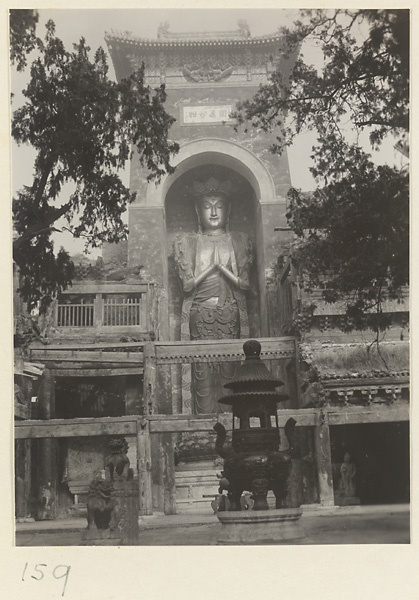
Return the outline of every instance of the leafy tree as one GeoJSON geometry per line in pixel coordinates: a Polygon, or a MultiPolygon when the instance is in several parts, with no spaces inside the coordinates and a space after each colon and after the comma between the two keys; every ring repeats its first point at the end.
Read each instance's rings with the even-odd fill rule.
{"type": "Polygon", "coordinates": [[[383,303],[386,298],[399,298],[408,282],[409,184],[406,170],[376,165],[359,143],[359,135],[368,133],[370,145],[376,150],[389,134],[406,150],[409,121],[409,10],[305,10],[291,29],[282,29],[285,55],[295,52],[309,42],[316,45],[324,60],[321,70],[307,61],[301,52],[288,79],[278,70],[274,72],[268,84],[261,86],[253,98],[237,105],[237,118],[240,126],[248,122],[264,131],[276,131],[276,141],[270,150],[279,154],[294,141],[295,136],[306,130],[316,130],[318,143],[312,150],[312,171],[318,187],[313,194],[304,194],[300,190],[290,189],[288,220],[297,237],[294,257],[299,264],[307,287],[322,287],[325,302],[344,300],[347,306],[348,328],[372,326],[377,331],[387,328],[388,322],[383,313],[383,303]]]}
{"type": "Polygon", "coordinates": [[[36,28],[39,17],[38,11],[29,9],[10,9],[10,52],[11,64],[16,65],[17,71],[21,71],[27,66],[27,54],[36,48],[37,43],[36,28]]]}
{"type": "Polygon", "coordinates": [[[149,169],[149,180],[157,180],[166,172],[173,172],[169,157],[178,150],[178,145],[168,139],[169,129],[174,120],[164,109],[166,95],[163,85],[153,91],[144,84],[144,68],[139,69],[127,79],[117,83],[108,79],[108,66],[104,50],[99,47],[92,60],[89,55],[90,49],[83,38],[71,51],[66,50],[62,42],[55,34],[54,22],[48,21],[45,41],[37,40],[38,55],[30,66],[30,80],[24,92],[26,102],[12,114],[12,136],[18,144],[30,144],[36,151],[33,183],[19,192],[13,202],[14,225],[18,236],[13,245],[14,258],[19,268],[21,280],[20,292],[29,309],[39,305],[41,311],[45,310],[56,293],[70,285],[74,270],[68,253],[62,247],[56,255],[51,234],[58,219],[65,218],[68,230],[77,238],[84,237],[87,247],[96,247],[105,242],[118,242],[126,237],[127,229],[122,220],[122,214],[135,196],[122,183],[119,174],[132,155],[132,147],[136,149],[140,163],[149,169]],[[68,199],[63,199],[63,185],[73,183],[73,190],[68,199]]]}

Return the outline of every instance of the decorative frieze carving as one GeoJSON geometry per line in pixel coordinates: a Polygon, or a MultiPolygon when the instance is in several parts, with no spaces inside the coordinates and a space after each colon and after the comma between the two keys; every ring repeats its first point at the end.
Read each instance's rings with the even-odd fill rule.
{"type": "Polygon", "coordinates": [[[387,400],[389,404],[391,404],[401,399],[402,389],[401,387],[388,387],[390,388],[385,388],[386,400],[387,400]]]}
{"type": "MultiPolygon", "coordinates": [[[[171,353],[166,356],[161,354],[157,357],[156,362],[158,364],[180,364],[198,362],[212,363],[236,361],[241,359],[243,353],[230,351],[228,354],[221,351],[219,353],[203,355],[200,354],[194,355],[192,353],[172,354],[171,353]]],[[[261,356],[262,360],[269,360],[286,359],[295,357],[295,351],[286,349],[274,351],[263,352],[261,356]]]]}
{"type": "Polygon", "coordinates": [[[266,81],[267,77],[273,70],[280,58],[277,42],[273,41],[269,42],[265,41],[261,47],[253,44],[247,45],[237,45],[220,41],[207,44],[187,45],[141,44],[137,47],[130,45],[125,58],[130,71],[138,69],[144,62],[146,82],[152,86],[163,82],[168,86],[188,86],[223,83],[230,85],[237,84],[248,84],[266,81]]]}
{"type": "Polygon", "coordinates": [[[359,406],[382,405],[388,405],[402,401],[402,386],[391,386],[385,387],[377,386],[375,387],[348,387],[337,389],[325,389],[323,399],[320,405],[337,406],[359,406]]]}
{"type": "Polygon", "coordinates": [[[351,399],[353,399],[353,395],[354,391],[351,389],[345,389],[343,390],[337,391],[337,396],[340,404],[344,405],[348,405],[351,399]]]}
{"type": "Polygon", "coordinates": [[[251,81],[252,77],[252,53],[250,49],[251,48],[247,48],[245,54],[246,73],[246,77],[248,81],[251,81]]]}
{"type": "Polygon", "coordinates": [[[160,50],[159,54],[159,58],[160,76],[160,81],[163,85],[166,81],[166,53],[160,50]]]}
{"type": "Polygon", "coordinates": [[[361,392],[361,397],[366,404],[369,405],[373,402],[374,398],[377,394],[378,392],[378,388],[369,388],[367,389],[362,389],[361,392]]]}
{"type": "Polygon", "coordinates": [[[203,83],[220,81],[229,77],[233,71],[233,66],[230,64],[224,64],[217,62],[212,62],[211,60],[207,60],[201,63],[196,61],[189,64],[185,64],[182,68],[182,72],[186,80],[203,83]]]}

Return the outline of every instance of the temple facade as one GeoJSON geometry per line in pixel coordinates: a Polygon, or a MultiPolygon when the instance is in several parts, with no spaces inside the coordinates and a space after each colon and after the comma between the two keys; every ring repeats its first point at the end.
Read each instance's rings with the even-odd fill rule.
{"type": "Polygon", "coordinates": [[[61,296],[42,324],[46,343],[31,342],[27,356],[36,370],[38,391],[25,412],[20,406],[16,430],[21,461],[26,459],[26,471],[20,475],[19,489],[28,489],[20,512],[40,518],[54,518],[82,511],[90,480],[103,469],[110,436],[126,436],[130,461],[139,486],[141,514],[209,511],[218,487],[217,476],[222,467],[214,451],[213,423],[232,421],[228,408],[216,402],[241,360],[244,339],[257,338],[262,342],[262,357],[273,374],[284,382],[283,391],[287,398],[278,411],[280,428],[291,415],[297,422],[297,442],[288,501],[290,505],[409,502],[409,371],[408,300],[385,306],[393,323],[380,347],[371,346],[372,332],[343,333],[345,315],[341,305],[325,305],[318,293],[306,294],[292,255],[293,235],[286,224],[287,193],[292,184],[286,150],[280,157],[269,152],[276,136],[254,128],[236,130],[231,115],[237,101],[250,98],[278,66],[285,78],[296,57],[283,55],[280,35],[252,37],[246,23],[240,22],[237,31],[211,33],[172,33],[168,24],[161,25],[155,39],[143,39],[127,33],[108,32],[105,37],[118,79],[125,78],[144,63],[146,83],[154,87],[165,84],[167,93],[166,110],[176,118],[170,135],[181,147],[173,162],[175,173],[164,176],[158,185],[147,182],[147,171],[134,153],[131,164],[130,187],[137,197],[129,209],[129,237],[126,243],[105,246],[98,262],[79,264],[74,285],[61,296]]]}

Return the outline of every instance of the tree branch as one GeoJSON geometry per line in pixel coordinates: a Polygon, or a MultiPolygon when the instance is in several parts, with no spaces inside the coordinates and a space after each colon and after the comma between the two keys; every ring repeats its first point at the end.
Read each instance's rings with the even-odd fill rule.
{"type": "Polygon", "coordinates": [[[18,239],[13,242],[13,253],[18,252],[25,243],[31,239],[45,232],[53,229],[51,225],[68,211],[72,204],[69,202],[58,208],[51,208],[42,221],[38,221],[27,228],[18,239]]]}

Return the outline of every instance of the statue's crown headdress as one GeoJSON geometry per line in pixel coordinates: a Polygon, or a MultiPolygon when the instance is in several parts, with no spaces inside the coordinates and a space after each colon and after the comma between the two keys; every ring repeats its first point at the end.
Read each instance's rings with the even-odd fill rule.
{"type": "Polygon", "coordinates": [[[191,192],[196,199],[200,199],[205,196],[218,195],[222,195],[227,198],[231,197],[232,191],[232,186],[231,181],[224,181],[222,182],[211,176],[207,181],[202,182],[198,181],[193,182],[191,192]]]}

